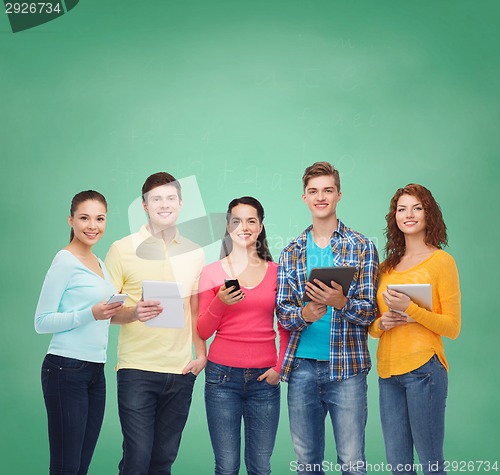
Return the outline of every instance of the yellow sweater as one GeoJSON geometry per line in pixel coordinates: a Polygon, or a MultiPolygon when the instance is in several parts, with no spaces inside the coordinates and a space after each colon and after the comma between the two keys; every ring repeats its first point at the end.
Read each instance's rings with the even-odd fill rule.
{"type": "Polygon", "coordinates": [[[377,295],[378,316],[369,328],[370,336],[380,339],[377,352],[377,368],[380,378],[387,378],[394,375],[400,375],[414,370],[426,363],[435,353],[448,371],[448,364],[445,357],[442,336],[454,339],[460,334],[460,290],[458,273],[454,259],[449,254],[442,250],[437,250],[429,257],[417,265],[403,272],[393,270],[381,273],[377,295]],[[414,283],[432,283],[432,311],[428,311],[412,302],[405,312],[416,321],[387,331],[381,330],[378,325],[381,314],[389,310],[384,302],[382,292],[387,291],[387,284],[411,284],[414,283]]]}

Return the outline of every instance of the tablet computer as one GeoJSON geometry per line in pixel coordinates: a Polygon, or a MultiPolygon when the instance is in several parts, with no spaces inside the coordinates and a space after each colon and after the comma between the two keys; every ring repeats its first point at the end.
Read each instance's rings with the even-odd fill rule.
{"type": "Polygon", "coordinates": [[[163,311],[156,317],[145,322],[145,325],[149,327],[174,328],[184,328],[185,315],[184,317],[184,304],[182,296],[182,284],[177,282],[159,281],[150,281],[144,280],[142,284],[144,300],[155,300],[160,301],[160,305],[163,307],[163,311]]]}
{"type": "MultiPolygon", "coordinates": [[[[388,284],[387,287],[388,289],[397,291],[406,295],[414,302],[420,307],[424,308],[428,310],[432,310],[432,284],[388,284]]],[[[408,316],[405,312],[401,312],[390,309],[407,317],[407,322],[415,322],[415,320],[408,316]]]]}
{"type": "MultiPolygon", "coordinates": [[[[356,266],[338,266],[336,267],[319,267],[311,269],[308,279],[308,282],[314,283],[314,279],[318,279],[326,285],[331,287],[331,280],[342,286],[344,296],[347,296],[351,284],[356,271],[356,266]]],[[[307,302],[311,300],[304,291],[303,301],[307,302]]]]}

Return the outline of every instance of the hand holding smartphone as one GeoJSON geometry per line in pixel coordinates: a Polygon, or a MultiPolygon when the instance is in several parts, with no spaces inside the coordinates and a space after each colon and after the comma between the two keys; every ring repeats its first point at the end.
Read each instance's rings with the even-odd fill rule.
{"type": "Polygon", "coordinates": [[[128,296],[128,294],[113,294],[108,300],[106,303],[106,304],[110,304],[119,303],[123,305],[128,296]]]}
{"type": "Polygon", "coordinates": [[[227,289],[234,286],[235,288],[229,292],[231,294],[239,290],[240,290],[240,285],[238,279],[225,279],[225,285],[226,289],[227,289]]]}

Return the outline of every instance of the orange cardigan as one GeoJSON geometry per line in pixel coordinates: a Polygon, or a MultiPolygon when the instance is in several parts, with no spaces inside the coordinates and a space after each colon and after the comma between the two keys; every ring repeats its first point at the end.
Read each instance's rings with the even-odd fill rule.
{"type": "Polygon", "coordinates": [[[460,311],[460,290],[458,273],[454,259],[449,254],[442,250],[437,250],[429,257],[417,265],[403,272],[392,270],[388,272],[381,272],[377,296],[377,319],[369,326],[369,332],[372,337],[380,338],[377,353],[377,368],[380,378],[387,378],[394,375],[400,375],[414,370],[426,363],[435,353],[447,371],[449,366],[445,357],[442,336],[454,339],[459,335],[461,322],[460,311]],[[432,311],[428,311],[412,302],[406,310],[407,314],[413,318],[415,322],[386,331],[381,330],[378,325],[381,314],[389,310],[384,302],[382,292],[387,290],[387,284],[410,284],[413,283],[432,283],[432,311]]]}

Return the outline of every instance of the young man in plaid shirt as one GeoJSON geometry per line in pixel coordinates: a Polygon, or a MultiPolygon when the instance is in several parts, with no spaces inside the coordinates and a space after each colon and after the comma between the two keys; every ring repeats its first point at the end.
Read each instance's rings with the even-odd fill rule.
{"type": "Polygon", "coordinates": [[[282,379],[288,382],[288,403],[291,434],[297,459],[294,468],[301,474],[323,474],[325,470],[324,451],[325,447],[325,418],[330,413],[337,450],[337,460],[343,474],[366,474],[366,461],[364,451],[367,414],[367,387],[366,378],[371,365],[367,342],[368,327],[376,315],[375,297],[378,274],[378,255],[374,244],[363,235],[348,228],[337,218],[336,207],[341,198],[339,172],[328,162],[317,162],[306,169],[303,178],[303,199],[311,212],[312,224],[283,250],[280,259],[278,275],[277,313],[282,326],[291,332],[282,372],[282,379]],[[356,266],[356,272],[347,294],[343,295],[342,286],[332,281],[329,287],[317,280],[315,285],[307,282],[307,276],[313,267],[356,266]],[[312,300],[306,304],[303,300],[305,292],[312,300]]]}

